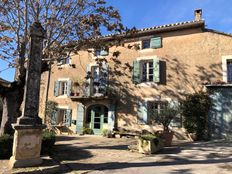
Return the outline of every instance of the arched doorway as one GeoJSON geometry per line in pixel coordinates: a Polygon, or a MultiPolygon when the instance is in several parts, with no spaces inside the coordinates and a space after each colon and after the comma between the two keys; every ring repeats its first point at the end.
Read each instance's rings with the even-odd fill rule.
{"type": "Polygon", "coordinates": [[[94,134],[101,134],[103,129],[105,125],[108,125],[108,108],[106,106],[102,105],[94,105],[89,107],[88,107],[86,115],[86,123],[90,125],[88,126],[93,130],[94,134]]]}

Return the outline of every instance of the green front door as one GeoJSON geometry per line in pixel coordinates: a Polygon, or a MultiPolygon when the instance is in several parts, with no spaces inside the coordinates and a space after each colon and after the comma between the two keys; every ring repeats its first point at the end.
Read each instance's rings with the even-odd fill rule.
{"type": "Polygon", "coordinates": [[[101,105],[98,105],[91,108],[91,127],[95,135],[96,134],[100,134],[102,133],[103,125],[107,112],[108,114],[108,110],[105,106],[101,105]]]}

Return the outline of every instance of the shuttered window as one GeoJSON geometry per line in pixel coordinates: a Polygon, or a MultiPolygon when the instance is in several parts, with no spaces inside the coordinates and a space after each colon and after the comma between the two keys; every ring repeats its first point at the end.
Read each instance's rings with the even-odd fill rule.
{"type": "Polygon", "coordinates": [[[134,61],[133,64],[132,80],[134,84],[138,84],[142,82],[154,82],[159,83],[160,81],[160,63],[159,59],[155,58],[157,59],[142,60],[138,61],[134,61]]]}
{"type": "Polygon", "coordinates": [[[146,39],[142,40],[142,44],[141,49],[145,49],[152,48],[154,49],[163,47],[162,46],[162,38],[160,37],[152,37],[154,38],[146,39]]]}
{"type": "Polygon", "coordinates": [[[138,119],[137,117],[138,123],[143,124],[151,124],[153,119],[155,122],[155,114],[158,113],[162,112],[162,110],[163,110],[167,107],[168,103],[167,101],[140,101],[138,105],[138,111],[137,109],[138,119]]]}
{"type": "Polygon", "coordinates": [[[67,65],[71,64],[71,58],[69,57],[63,57],[57,60],[57,65],[62,65],[69,64],[67,65]]]}
{"type": "Polygon", "coordinates": [[[72,82],[69,80],[65,81],[61,80],[63,81],[56,80],[58,81],[55,81],[54,86],[54,96],[58,96],[65,95],[70,96],[71,92],[72,82]]]}
{"type": "Polygon", "coordinates": [[[89,85],[88,86],[86,90],[88,91],[87,93],[88,95],[86,96],[93,96],[102,95],[106,95],[107,91],[108,81],[108,64],[105,62],[103,62],[101,66],[97,65],[96,66],[92,66],[88,68],[91,78],[90,78],[87,80],[89,85]]]}
{"type": "Polygon", "coordinates": [[[71,127],[72,115],[72,110],[70,109],[59,109],[58,107],[57,111],[52,113],[51,120],[51,124],[54,125],[65,125],[69,127],[70,125],[71,127]]]}
{"type": "Polygon", "coordinates": [[[153,37],[155,38],[151,38],[150,43],[150,48],[161,48],[162,46],[161,40],[162,42],[161,37],[153,37]]]}
{"type": "Polygon", "coordinates": [[[103,48],[99,49],[95,49],[94,55],[97,56],[108,56],[109,54],[109,49],[107,48],[103,48]]]}

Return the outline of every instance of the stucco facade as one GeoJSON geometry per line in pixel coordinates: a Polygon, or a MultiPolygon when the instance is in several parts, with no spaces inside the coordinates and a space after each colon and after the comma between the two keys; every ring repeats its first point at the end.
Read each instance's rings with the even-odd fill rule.
{"type": "MultiPolygon", "coordinates": [[[[58,96],[54,96],[54,91],[55,81],[70,80],[72,84],[72,90],[80,90],[80,87],[75,87],[75,84],[87,81],[88,67],[96,64],[96,57],[92,51],[82,51],[72,55],[69,64],[59,65],[52,65],[50,85],[48,93],[48,100],[57,102],[59,108],[66,108],[71,109],[72,120],[76,120],[70,125],[75,133],[77,131],[78,120],[84,128],[87,116],[87,110],[90,105],[103,105],[107,107],[109,112],[108,117],[113,120],[108,120],[108,128],[121,127],[138,130],[147,129],[154,129],[156,128],[147,123],[139,121],[140,116],[139,112],[140,103],[152,101],[177,101],[186,94],[203,89],[205,84],[219,82],[223,81],[227,82],[223,74],[227,70],[223,70],[223,57],[232,55],[232,36],[228,34],[222,33],[205,28],[205,23],[202,19],[188,22],[156,27],[140,30],[132,37],[125,37],[124,46],[114,46],[109,48],[109,54],[106,56],[100,56],[100,59],[105,57],[108,70],[108,78],[107,93],[102,96],[85,96],[81,90],[77,96],[71,96],[64,95],[58,96]],[[152,60],[158,60],[158,81],[146,81],[137,83],[133,83],[134,63],[136,60],[141,63],[152,60]],[[150,48],[142,49],[142,41],[150,38],[160,38],[160,46],[157,48],[150,48]],[[78,115],[78,109],[81,102],[84,109],[82,113],[78,115]],[[118,51],[120,53],[117,57],[113,54],[118,51]],[[83,120],[78,118],[83,116],[83,120]]],[[[41,87],[40,116],[44,117],[44,106],[46,95],[46,89],[48,74],[47,72],[42,75],[41,87]]],[[[141,78],[144,71],[149,72],[139,65],[142,69],[140,72],[141,78]]],[[[155,70],[153,67],[153,74],[155,70]]]]}

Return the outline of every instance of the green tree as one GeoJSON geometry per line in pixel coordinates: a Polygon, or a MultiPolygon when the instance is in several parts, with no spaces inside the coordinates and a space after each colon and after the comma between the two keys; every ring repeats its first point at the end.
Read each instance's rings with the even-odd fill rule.
{"type": "Polygon", "coordinates": [[[57,109],[58,103],[57,103],[53,101],[48,101],[46,107],[45,111],[46,119],[47,122],[47,117],[49,122],[52,118],[52,114],[57,111],[57,109]]]}
{"type": "Polygon", "coordinates": [[[25,61],[28,56],[29,38],[29,26],[35,21],[41,22],[47,32],[47,37],[44,43],[43,58],[44,63],[43,70],[48,70],[52,63],[59,58],[68,56],[72,52],[77,52],[81,49],[92,47],[100,44],[99,37],[103,31],[116,32],[120,32],[123,30],[123,26],[120,21],[120,16],[117,10],[112,7],[107,5],[105,0],[37,0],[33,1],[29,0],[1,0],[0,5],[0,58],[9,63],[9,68],[14,67],[16,68],[15,81],[10,86],[6,87],[0,84],[0,94],[4,102],[3,113],[0,134],[7,133],[12,133],[11,123],[16,121],[23,98],[25,81],[26,63],[25,61]]]}
{"type": "Polygon", "coordinates": [[[184,123],[183,121],[184,126],[189,133],[195,133],[198,140],[201,140],[207,138],[208,122],[208,115],[211,105],[212,107],[212,102],[208,93],[204,92],[200,92],[192,94],[186,96],[185,100],[182,101],[182,112],[184,119],[184,123]]]}
{"type": "Polygon", "coordinates": [[[169,130],[169,126],[172,120],[179,114],[180,114],[180,109],[178,104],[167,103],[165,104],[167,105],[163,104],[163,108],[158,110],[156,109],[153,111],[152,116],[152,117],[154,121],[155,122],[159,124],[162,124],[164,131],[168,132],[169,130]]]}

